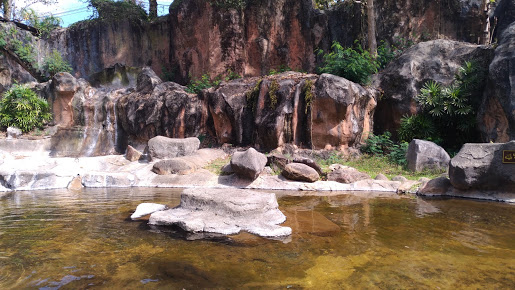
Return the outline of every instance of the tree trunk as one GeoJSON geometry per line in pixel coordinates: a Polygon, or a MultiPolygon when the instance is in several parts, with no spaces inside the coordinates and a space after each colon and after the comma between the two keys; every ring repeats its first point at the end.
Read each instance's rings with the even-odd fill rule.
{"type": "Polygon", "coordinates": [[[373,0],[367,0],[367,11],[368,33],[368,41],[369,51],[371,55],[375,58],[377,55],[376,29],[375,17],[374,2],[373,0]]]}
{"type": "Polygon", "coordinates": [[[8,20],[11,20],[12,18],[12,5],[13,0],[4,0],[2,1],[3,5],[3,17],[8,20]]]}
{"type": "Polygon", "coordinates": [[[149,0],[149,15],[150,19],[156,19],[157,17],[157,0],[149,0]]]}
{"type": "Polygon", "coordinates": [[[486,44],[490,44],[490,38],[491,40],[490,33],[490,26],[491,28],[489,16],[491,8],[489,0],[484,0],[483,2],[482,9],[483,13],[482,28],[482,32],[480,37],[479,44],[486,45],[486,44]]]}

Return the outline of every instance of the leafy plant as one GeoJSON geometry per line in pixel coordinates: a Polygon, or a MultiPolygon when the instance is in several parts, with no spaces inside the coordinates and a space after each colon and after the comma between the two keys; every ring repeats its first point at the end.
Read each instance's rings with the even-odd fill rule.
{"type": "Polygon", "coordinates": [[[401,141],[409,142],[413,139],[420,139],[432,141],[436,143],[441,143],[441,139],[438,132],[436,125],[433,119],[429,116],[425,114],[419,114],[417,115],[405,116],[401,118],[401,122],[398,134],[401,141]]]}
{"type": "MultiPolygon", "coordinates": [[[[377,72],[378,66],[376,60],[372,57],[368,51],[362,49],[361,45],[356,41],[356,48],[345,48],[339,43],[335,41],[331,47],[332,51],[323,55],[323,66],[319,68],[319,73],[328,73],[340,76],[357,83],[364,84],[368,82],[371,75],[377,72]]],[[[323,54],[323,50],[319,50],[317,54],[323,54]]]]}
{"type": "Polygon", "coordinates": [[[382,40],[381,43],[376,50],[378,54],[376,60],[380,69],[385,68],[388,63],[389,63],[398,56],[402,54],[406,49],[412,46],[414,42],[408,39],[402,38],[394,38],[392,45],[382,40]]]}
{"type": "Polygon", "coordinates": [[[390,162],[402,166],[406,166],[407,164],[406,156],[408,145],[405,141],[400,144],[395,144],[391,139],[391,133],[387,131],[381,135],[375,135],[371,134],[366,141],[364,146],[361,147],[361,152],[369,154],[373,156],[386,156],[390,162]]]}
{"type": "Polygon", "coordinates": [[[252,108],[252,112],[255,113],[257,100],[259,95],[260,87],[262,83],[262,79],[260,79],[260,80],[256,82],[255,86],[250,90],[246,92],[246,96],[247,106],[248,107],[252,108]]]}
{"type": "Polygon", "coordinates": [[[89,7],[94,8],[94,13],[90,18],[97,18],[103,21],[117,21],[122,19],[139,20],[147,20],[148,18],[146,11],[140,6],[135,4],[130,1],[97,0],[89,0],[89,7]]]}
{"type": "Polygon", "coordinates": [[[277,91],[279,90],[279,82],[278,84],[277,80],[273,80],[271,84],[270,85],[268,95],[269,93],[270,103],[270,107],[271,109],[275,109],[276,106],[278,101],[277,91]]]}
{"type": "Polygon", "coordinates": [[[304,99],[306,103],[305,113],[307,114],[308,113],[308,109],[310,108],[314,97],[313,92],[313,90],[314,84],[312,80],[308,79],[309,80],[306,80],[303,86],[302,90],[303,96],[304,94],[304,99]]]}
{"type": "Polygon", "coordinates": [[[402,140],[409,141],[411,137],[424,135],[425,139],[441,142],[441,145],[449,151],[457,150],[463,143],[477,141],[478,137],[475,116],[480,104],[480,87],[484,85],[485,73],[477,63],[471,62],[466,62],[459,70],[455,77],[454,81],[448,86],[444,86],[436,82],[431,80],[425,83],[416,99],[417,103],[421,106],[422,110],[418,117],[403,117],[399,134],[402,140]],[[426,130],[424,133],[418,130],[426,130]]]}
{"type": "Polygon", "coordinates": [[[52,31],[60,26],[62,22],[62,19],[58,17],[52,15],[44,17],[38,15],[34,9],[28,8],[30,9],[25,9],[20,13],[22,13],[22,17],[26,23],[28,25],[32,26],[37,29],[39,35],[44,37],[48,37],[52,31]]]}
{"type": "Polygon", "coordinates": [[[42,127],[45,122],[49,121],[52,117],[49,106],[47,101],[37,96],[35,92],[28,87],[15,84],[12,88],[5,93],[0,101],[0,125],[5,127],[12,126],[19,128],[24,132],[28,132],[34,128],[42,127]]]}
{"type": "Polygon", "coordinates": [[[204,74],[201,78],[196,80],[192,80],[187,86],[186,91],[192,93],[198,94],[203,90],[209,88],[218,86],[222,81],[228,81],[242,77],[230,69],[223,74],[219,75],[212,80],[208,74],[204,74]]]}
{"type": "Polygon", "coordinates": [[[68,62],[65,61],[57,50],[53,50],[49,57],[46,58],[44,62],[44,66],[43,67],[45,71],[49,73],[50,77],[54,75],[59,72],[70,72],[73,70],[72,69],[68,62]]]}
{"type": "Polygon", "coordinates": [[[11,39],[11,44],[15,53],[18,57],[21,60],[27,63],[31,64],[35,62],[35,54],[34,49],[30,44],[26,44],[26,45],[21,41],[17,39],[13,39],[12,41],[11,39]]]}

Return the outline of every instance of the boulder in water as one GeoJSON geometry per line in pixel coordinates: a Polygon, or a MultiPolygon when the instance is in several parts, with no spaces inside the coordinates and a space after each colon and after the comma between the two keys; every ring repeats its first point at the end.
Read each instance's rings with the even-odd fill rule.
{"type": "Polygon", "coordinates": [[[228,189],[189,188],[182,192],[180,206],[168,210],[155,212],[150,216],[149,224],[165,226],[170,225],[176,225],[189,232],[199,233],[201,232],[218,233],[226,235],[236,234],[243,230],[264,237],[279,237],[291,235],[291,228],[278,225],[287,219],[279,209],[275,194],[244,190],[232,188],[228,189]]]}

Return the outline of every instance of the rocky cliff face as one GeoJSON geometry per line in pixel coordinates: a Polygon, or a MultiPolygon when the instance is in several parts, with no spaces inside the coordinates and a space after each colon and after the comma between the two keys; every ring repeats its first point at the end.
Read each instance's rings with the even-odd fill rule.
{"type": "Polygon", "coordinates": [[[372,117],[375,108],[378,92],[372,89],[366,89],[345,79],[330,75],[317,75],[288,72],[274,76],[242,79],[227,82],[198,94],[187,93],[184,86],[171,82],[162,82],[150,68],[144,68],[138,76],[136,87],[113,88],[105,84],[103,88],[93,87],[83,79],[78,80],[66,73],[57,74],[50,82],[39,85],[40,94],[48,98],[54,111],[54,122],[59,129],[53,140],[53,155],[58,156],[89,156],[110,154],[124,151],[128,143],[139,147],[157,135],[178,138],[197,136],[209,136],[220,144],[227,143],[240,146],[251,146],[268,151],[288,143],[307,148],[335,148],[346,149],[360,143],[368,134],[373,125],[372,117]]]}
{"type": "Polygon", "coordinates": [[[495,13],[499,18],[499,25],[497,30],[497,34],[499,39],[499,44],[495,51],[495,56],[489,67],[489,76],[486,90],[483,97],[483,103],[478,116],[482,138],[484,142],[506,142],[515,139],[515,53],[515,1],[503,1],[495,13]]]}

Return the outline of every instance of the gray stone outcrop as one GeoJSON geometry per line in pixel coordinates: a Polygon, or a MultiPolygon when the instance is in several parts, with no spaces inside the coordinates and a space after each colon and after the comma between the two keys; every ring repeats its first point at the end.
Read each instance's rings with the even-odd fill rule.
{"type": "Polygon", "coordinates": [[[410,143],[408,148],[407,155],[408,166],[409,170],[414,172],[418,172],[422,171],[426,169],[447,169],[450,159],[450,157],[446,151],[441,147],[434,143],[430,141],[415,139],[413,139],[410,143]]]}
{"type": "Polygon", "coordinates": [[[199,149],[200,144],[200,140],[196,137],[184,138],[170,138],[162,136],[156,136],[148,141],[149,153],[152,158],[163,159],[167,159],[176,157],[181,156],[191,155],[199,149]]]}
{"type": "Polygon", "coordinates": [[[305,164],[301,163],[288,163],[282,172],[283,176],[290,180],[299,181],[309,182],[313,182],[318,181],[320,177],[317,171],[311,167],[305,164]]]}
{"type": "Polygon", "coordinates": [[[204,189],[192,188],[183,190],[179,207],[167,210],[155,212],[150,216],[149,224],[165,226],[176,225],[186,231],[196,233],[203,232],[216,233],[228,235],[236,234],[243,230],[263,237],[276,237],[287,236],[291,234],[291,228],[277,225],[287,220],[284,214],[279,210],[275,194],[236,189],[204,189]]]}
{"type": "Polygon", "coordinates": [[[252,180],[256,179],[266,166],[267,161],[267,157],[263,154],[257,151],[253,148],[249,148],[248,150],[241,152],[235,152],[231,159],[231,168],[238,176],[252,180]]]}
{"type": "Polygon", "coordinates": [[[226,157],[226,154],[221,150],[208,148],[204,148],[199,150],[191,155],[173,158],[159,161],[154,164],[152,170],[155,173],[161,175],[177,174],[184,175],[192,173],[201,168],[207,165],[213,161],[217,159],[226,157]]]}
{"type": "Polygon", "coordinates": [[[451,161],[449,167],[449,173],[450,181],[455,188],[462,190],[487,190],[506,191],[515,193],[515,164],[511,164],[503,163],[503,151],[508,150],[515,150],[515,140],[507,143],[481,143],[477,144],[471,143],[464,144],[459,152],[451,161]]]}
{"type": "Polygon", "coordinates": [[[340,165],[341,166],[334,166],[335,170],[331,171],[327,176],[328,181],[334,181],[342,183],[352,183],[363,180],[371,179],[369,175],[365,173],[361,172],[354,168],[348,166],[344,166],[340,165]]]}

